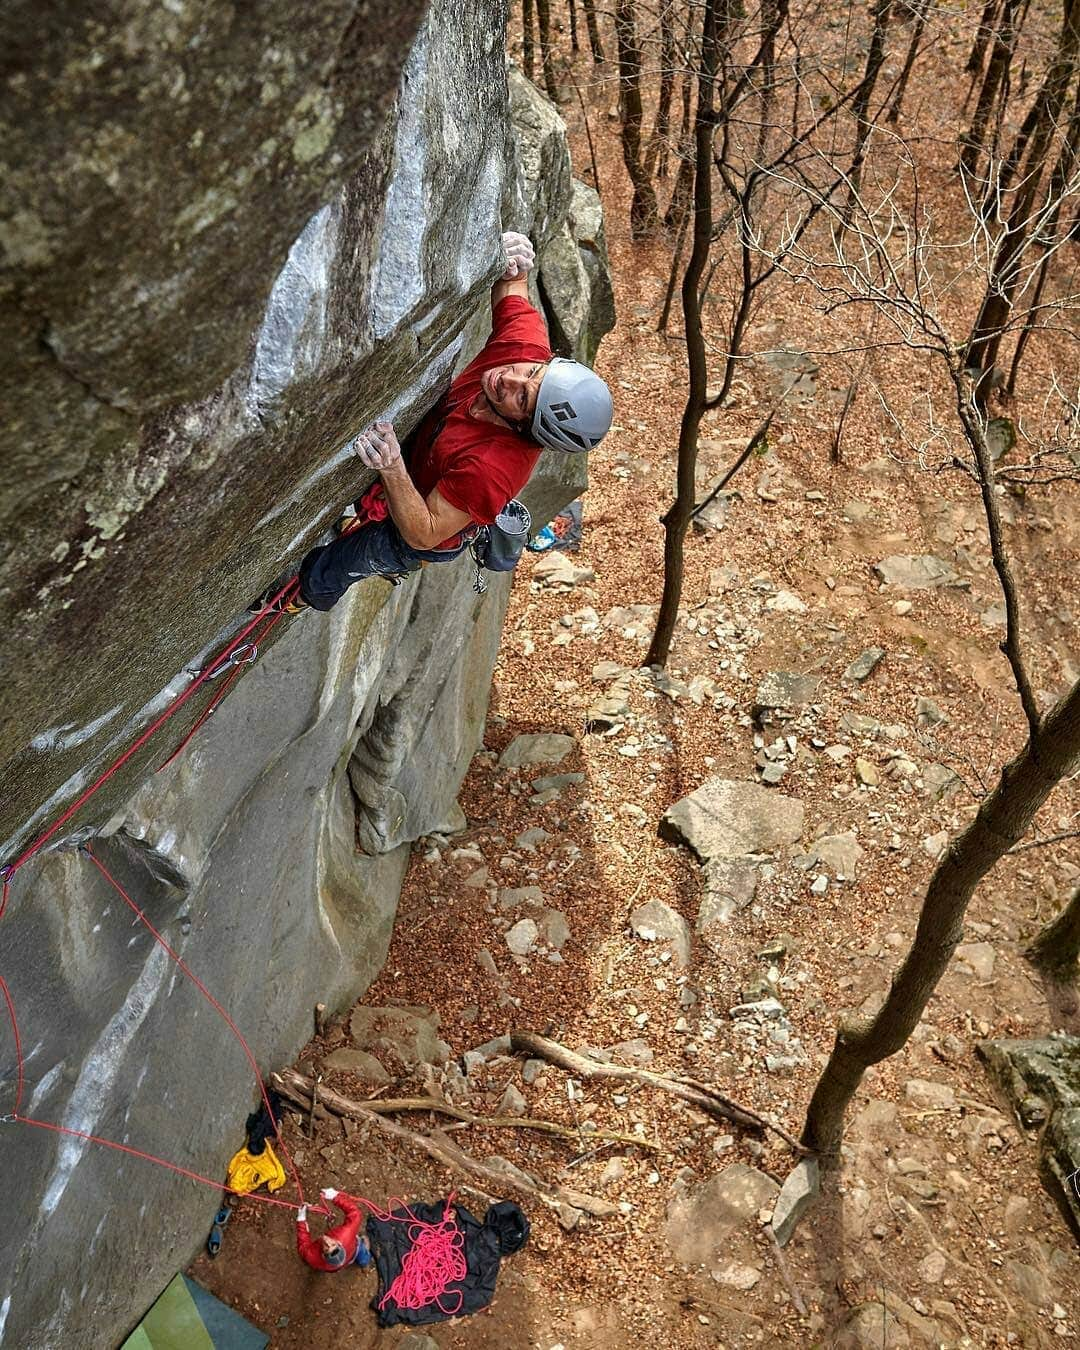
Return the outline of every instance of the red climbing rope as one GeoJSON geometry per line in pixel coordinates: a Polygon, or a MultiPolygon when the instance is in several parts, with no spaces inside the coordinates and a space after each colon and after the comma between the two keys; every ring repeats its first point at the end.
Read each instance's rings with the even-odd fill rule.
{"type": "MultiPolygon", "coordinates": [[[[12,997],[4,979],[0,975],[0,989],[5,1001],[13,1032],[16,1054],[17,1075],[15,1105],[12,1112],[0,1118],[1,1122],[15,1122],[93,1143],[151,1162],[215,1189],[238,1195],[247,1195],[256,1200],[295,1210],[300,1208],[303,1198],[302,1191],[300,1203],[282,1200],[273,1197],[238,1191],[220,1182],[147,1152],[90,1133],[23,1115],[20,1108],[24,1091],[24,1060],[19,1029],[12,997]]],[[[320,1209],[314,1212],[328,1212],[320,1209]]]]}
{"type": "Polygon", "coordinates": [[[246,1040],[231,1016],[154,926],[118,881],[109,871],[87,844],[84,850],[90,860],[185,975],[203,995],[232,1031],[242,1049],[255,1076],[262,1098],[273,1124],[276,1139],[295,1182],[301,1203],[304,1198],[301,1180],[291,1156],[282,1138],[266,1087],[253,1054],[246,1040]]]}
{"type": "Polygon", "coordinates": [[[15,1103],[12,1115],[12,1119],[17,1119],[21,1104],[24,1088],[24,1063],[18,1026],[15,1013],[14,1003],[8,987],[2,976],[0,976],[0,991],[2,991],[13,1030],[17,1070],[15,1103]]]}
{"type": "Polygon", "coordinates": [[[188,1178],[212,1187],[217,1191],[224,1192],[297,1211],[301,1206],[297,1203],[254,1192],[244,1192],[147,1152],[88,1133],[14,1113],[11,1118],[17,1122],[103,1146],[151,1162],[188,1178]]]}
{"type": "Polygon", "coordinates": [[[463,1300],[462,1290],[452,1291],[458,1300],[453,1308],[445,1307],[441,1301],[451,1283],[463,1280],[468,1272],[464,1251],[465,1239],[452,1210],[454,1191],[447,1198],[442,1219],[438,1224],[420,1221],[404,1204],[406,1220],[393,1213],[375,1216],[409,1223],[408,1235],[412,1244],[403,1261],[401,1270],[378,1304],[381,1311],[391,1300],[401,1309],[420,1309],[434,1302],[445,1316],[452,1317],[460,1311],[463,1300]]]}
{"type": "Polygon", "coordinates": [[[143,733],[78,796],[50,827],[33,840],[14,861],[2,869],[4,879],[3,896],[0,900],[0,916],[6,903],[8,885],[13,874],[41,849],[44,844],[157,732],[194,694],[202,685],[216,674],[220,674],[223,666],[267,616],[274,613],[273,623],[281,616],[273,610],[279,603],[283,606],[299,586],[298,577],[293,577],[228,644],[216,658],[205,666],[197,677],[143,733]]]}
{"type": "MultiPolygon", "coordinates": [[[[297,1188],[299,1204],[252,1192],[242,1192],[156,1155],[97,1135],[20,1114],[25,1084],[24,1058],[13,998],[5,980],[0,975],[0,987],[12,1027],[16,1059],[15,1109],[0,1120],[18,1123],[103,1146],[152,1163],[215,1189],[296,1211],[305,1205],[300,1175],[285,1144],[262,1077],[248,1043],[231,1016],[160,933],[87,843],[82,850],[157,942],[217,1012],[236,1037],[255,1076],[279,1146],[297,1188]]],[[[261,643],[284,613],[284,606],[299,587],[298,579],[293,577],[201,672],[188,688],[43,832],[12,863],[0,868],[0,918],[6,908],[11,878],[192,696],[203,683],[223,673],[228,663],[235,667],[161,768],[173,761],[217,707],[246,665],[253,663],[261,643]],[[245,660],[234,659],[249,637],[269,617],[269,622],[248,646],[252,654],[245,660]]],[[[446,1316],[454,1316],[462,1306],[462,1293],[456,1290],[457,1305],[449,1309],[441,1302],[451,1283],[464,1279],[467,1273],[463,1235],[452,1212],[453,1193],[449,1194],[440,1223],[421,1222],[404,1202],[392,1198],[386,1211],[361,1196],[355,1198],[379,1220],[408,1223],[411,1245],[398,1275],[378,1305],[382,1308],[391,1300],[404,1309],[419,1309],[434,1302],[446,1316]],[[404,1214],[394,1212],[395,1204],[404,1214]]],[[[364,522],[360,518],[341,532],[350,532],[364,522]]],[[[310,1212],[330,1214],[323,1206],[312,1206],[310,1212]]]]}

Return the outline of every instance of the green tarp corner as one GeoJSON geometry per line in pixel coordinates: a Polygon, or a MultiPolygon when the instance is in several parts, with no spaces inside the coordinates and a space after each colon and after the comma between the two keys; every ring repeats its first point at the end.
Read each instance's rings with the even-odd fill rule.
{"type": "Polygon", "coordinates": [[[270,1338],[184,1274],[177,1274],[123,1345],[120,1350],[265,1350],[270,1338]]]}

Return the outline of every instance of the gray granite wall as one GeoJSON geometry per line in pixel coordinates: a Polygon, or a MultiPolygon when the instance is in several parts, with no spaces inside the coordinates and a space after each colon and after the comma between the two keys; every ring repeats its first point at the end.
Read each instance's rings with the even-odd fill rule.
{"type": "MultiPolygon", "coordinates": [[[[393,12],[332,3],[296,24],[294,6],[259,5],[258,15],[207,4],[16,7],[6,65],[0,259],[5,469],[0,508],[10,545],[0,565],[3,626],[1,859],[15,856],[171,700],[241,623],[245,603],[308,548],[365,484],[346,442],[375,415],[413,425],[459,358],[482,342],[501,227],[529,229],[542,252],[538,298],[562,347],[587,355],[613,320],[598,201],[571,178],[564,129],[553,109],[514,72],[506,85],[503,6],[491,0],[421,9],[398,0],[393,12]]],[[[332,613],[290,619],[183,754],[162,773],[152,772],[190,720],[187,709],[16,876],[0,933],[0,965],[18,1008],[27,1062],[24,1113],[131,1144],[218,1177],[254,1101],[250,1072],[234,1039],[75,847],[85,837],[239,1023],[264,1069],[293,1055],[309,1034],[314,1002],[342,1005],[365,989],[384,959],[410,841],[444,822],[480,738],[510,577],[477,597],[464,561],[427,569],[398,588],[367,581],[332,613]]],[[[18,1124],[0,1126],[5,1222],[0,1240],[0,1344],[16,1348],[114,1344],[203,1238],[214,1194],[137,1160],[18,1124]]],[[[526,497],[541,519],[582,489],[582,465],[547,454],[526,497]]],[[[13,1040],[0,1018],[0,1112],[14,1101],[13,1040]]]]}

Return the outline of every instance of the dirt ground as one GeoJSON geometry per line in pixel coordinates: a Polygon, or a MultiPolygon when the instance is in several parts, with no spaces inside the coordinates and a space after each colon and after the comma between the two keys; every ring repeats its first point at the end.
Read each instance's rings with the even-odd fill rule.
{"type": "MultiPolygon", "coordinates": [[[[460,794],[468,828],[416,846],[385,971],[362,1003],[430,1008],[453,1058],[514,1028],[543,1032],[572,1047],[615,1048],[655,1069],[692,1074],[797,1133],[842,1012],[874,1007],[907,947],[943,832],[961,825],[1022,736],[1023,720],[1006,663],[980,505],[970,479],[917,466],[873,397],[855,401],[838,466],[827,453],[846,376],[841,358],[808,359],[806,394],[785,404],[767,458],[752,460],[735,479],[724,528],[690,536],[683,609],[666,683],[640,669],[661,587],[662,514],[670,500],[686,353],[654,330],[671,256],[666,242],[629,243],[627,189],[608,112],[613,87],[588,84],[620,320],[597,361],[616,394],[616,429],[592,459],[574,585],[545,581],[546,561],[527,556],[515,581],[485,737],[460,794]],[[661,813],[711,776],[751,779],[768,743],[786,735],[779,792],[804,803],[806,841],[853,832],[861,851],[853,878],[799,865],[800,847],[774,857],[751,904],[694,939],[685,969],[667,943],[634,935],[630,913],[657,898],[697,924],[702,876],[691,855],[657,836],[661,813]],[[749,711],[767,671],[812,673],[820,684],[800,718],[756,746],[749,711]],[[870,566],[887,555],[937,555],[955,567],[964,586],[915,592],[882,585],[870,566]],[[566,943],[520,957],[508,950],[507,931],[531,906],[507,893],[527,886],[567,922],[566,943]],[[729,1011],[764,989],[783,1003],[788,1052],[777,1057],[729,1011]],[[517,734],[568,733],[575,745],[563,762],[499,770],[496,759],[517,734]],[[597,663],[619,668],[627,708],[607,733],[586,734],[589,708],[620,679],[597,663]],[[843,679],[848,664],[873,645],[886,654],[866,681],[843,679]],[[958,775],[940,798],[927,785],[929,764],[958,775]],[[920,726],[917,700],[931,699],[946,720],[920,726]],[[533,793],[532,781],[565,773],[582,777],[533,793]],[[858,782],[857,758],[876,770],[858,782]]],[[[528,1202],[532,1241],[506,1262],[489,1312],[429,1330],[437,1346],[559,1349],[768,1345],[1050,1345],[1080,1334],[1080,1273],[1074,1240],[1038,1180],[1036,1148],[997,1099],[973,1052],[981,1037],[1045,1035],[1056,1026],[1043,990],[1020,951],[1080,877],[1075,840],[1011,856],[983,883],[969,912],[965,943],[905,1050],[867,1074],[851,1111],[841,1176],[779,1256],[759,1215],[732,1227],[725,1258],[698,1267],[679,1196],[737,1163],[783,1181],[795,1161],[783,1141],[726,1127],[656,1091],[584,1082],[570,1100],[566,1074],[550,1066],[526,1083],[520,1059],[497,1054],[438,1081],[475,1111],[494,1114],[509,1085],[522,1092],[530,1115],[572,1126],[581,1142],[512,1129],[462,1128],[458,1145],[619,1204],[620,1213],[564,1231],[544,1207],[528,1202]],[[587,1147],[591,1128],[640,1135],[644,1146],[587,1147]]],[[[196,1261],[192,1274],[270,1333],[274,1347],[396,1346],[404,1333],[375,1328],[372,1273],[315,1274],[298,1262],[281,1212],[248,1204],[231,1221],[221,1257],[196,1261]]],[[[1074,678],[1080,513],[1075,488],[1006,499],[1039,692],[1050,696],[1074,678]]],[[[309,1192],[330,1184],[384,1203],[389,1194],[434,1200],[462,1180],[369,1129],[321,1121],[311,1141],[290,1116],[286,1135],[309,1192]]],[[[775,393],[776,369],[757,359],[738,377],[732,403],[709,417],[701,451],[703,489],[736,456],[775,393]]],[[[835,334],[805,295],[778,291],[751,330],[747,348],[817,351],[835,334]]],[[[878,358],[875,378],[895,395],[934,376],[899,353],[878,358]]],[[[1074,827],[1080,799],[1075,782],[1056,791],[1039,821],[1044,836],[1074,827]]],[[[299,1059],[306,1072],[349,1041],[348,1010],[299,1059]]],[[[371,1085],[340,1071],[326,1081],[351,1097],[369,1096],[371,1085]]],[[[580,117],[567,105],[579,175],[588,161],[580,117]]]]}

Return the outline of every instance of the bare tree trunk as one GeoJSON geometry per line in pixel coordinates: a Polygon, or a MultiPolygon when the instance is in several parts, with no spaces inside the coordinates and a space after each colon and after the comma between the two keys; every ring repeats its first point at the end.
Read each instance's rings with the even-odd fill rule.
{"type": "Polygon", "coordinates": [[[633,195],[630,215],[631,235],[634,240],[640,240],[654,231],[659,223],[655,191],[642,159],[641,135],[643,118],[641,91],[641,59],[637,41],[633,0],[616,0],[615,23],[620,78],[621,136],[624,161],[633,187],[633,195]]]}
{"type": "Polygon", "coordinates": [[[1017,756],[1005,766],[995,789],[985,798],[972,822],[952,841],[930,879],[912,946],[899,971],[894,975],[884,1004],[874,1018],[845,1020],[838,1028],[832,1055],[813,1093],[801,1142],[830,1160],[838,1159],[844,1115],[866,1069],[900,1050],[916,1027],[962,936],[962,920],[976,887],[999,859],[1028,832],[1037,812],[1056,784],[1080,762],[1080,681],[1051,710],[1017,756]]]}
{"type": "Polygon", "coordinates": [[[719,63],[719,20],[717,10],[721,0],[705,0],[695,128],[694,188],[692,248],[681,285],[689,384],[679,437],[676,499],[665,516],[664,585],[656,629],[644,664],[664,666],[668,659],[682,593],[685,536],[695,507],[697,445],[699,429],[707,396],[707,356],[701,321],[700,285],[709,257],[712,228],[712,149],[717,117],[715,105],[715,81],[719,63]]]}
{"type": "Polygon", "coordinates": [[[992,111],[997,103],[999,123],[1004,114],[1008,73],[1015,46],[1016,30],[1013,20],[1020,0],[1005,0],[989,61],[969,128],[962,138],[960,170],[970,178],[975,176],[984,149],[992,111]]]}
{"type": "MultiPolygon", "coordinates": [[[[762,75],[760,87],[760,113],[755,154],[756,163],[760,165],[764,162],[768,145],[775,99],[775,37],[780,25],[780,0],[761,0],[761,21],[764,38],[759,56],[762,75]]],[[[798,102],[797,93],[793,101],[798,102]]]]}
{"type": "Polygon", "coordinates": [[[692,198],[694,175],[693,141],[691,126],[692,84],[688,72],[683,79],[681,95],[681,126],[679,140],[679,168],[664,221],[668,228],[681,227],[689,209],[692,198]]]}
{"type": "Polygon", "coordinates": [[[666,177],[669,153],[670,113],[674,88],[676,51],[672,0],[663,0],[660,13],[661,45],[661,60],[660,81],[656,117],[645,160],[646,173],[650,176],[666,177]]]}
{"type": "Polygon", "coordinates": [[[599,31],[595,7],[595,0],[581,0],[585,13],[587,31],[594,64],[601,64],[606,60],[599,31]]]}
{"type": "MultiPolygon", "coordinates": [[[[1031,166],[1030,148],[1033,139],[1046,123],[1048,115],[1058,116],[1070,81],[1075,71],[1075,35],[1071,33],[1070,15],[1075,13],[1075,0],[1065,0],[1065,16],[1056,59],[1050,66],[1007,155],[1003,157],[999,172],[989,180],[982,207],[984,216],[991,216],[1000,210],[1006,193],[1010,190],[1022,162],[1028,156],[1027,169],[1031,166]],[[1061,87],[1063,64],[1066,69],[1065,88],[1061,87]],[[1071,42],[1072,48],[1071,57],[1066,50],[1071,42]],[[1059,100],[1056,111],[1053,111],[1055,100],[1059,100]]],[[[1022,30],[1027,8],[1025,3],[1016,24],[1018,35],[1022,30]]]]}
{"type": "Polygon", "coordinates": [[[555,79],[552,52],[550,0],[535,0],[537,16],[539,23],[540,49],[545,91],[549,99],[555,104],[558,100],[558,86],[555,79]]]}
{"type": "Polygon", "coordinates": [[[1078,886],[1060,914],[1040,931],[1024,953],[1028,960],[1037,966],[1044,974],[1057,981],[1076,976],[1078,963],[1080,959],[1080,888],[1078,886]]]}
{"type": "Polygon", "coordinates": [[[571,49],[572,53],[577,54],[580,50],[578,31],[576,0],[568,0],[569,21],[570,25],[571,49]]]}
{"type": "Polygon", "coordinates": [[[861,173],[872,124],[869,119],[869,107],[884,59],[888,24],[893,0],[875,0],[873,26],[864,75],[852,108],[856,126],[856,139],[853,151],[850,178],[849,210],[853,209],[855,200],[861,188],[861,173]]]}
{"type": "Polygon", "coordinates": [[[976,79],[982,68],[990,38],[995,28],[995,17],[1001,0],[986,0],[976,34],[975,40],[965,68],[966,73],[972,73],[976,79]]]}
{"type": "Polygon", "coordinates": [[[1048,276],[1063,206],[1080,152],[1080,82],[1078,80],[1072,114],[1050,182],[1049,201],[1052,205],[1050,218],[1039,232],[1038,243],[1044,252],[1025,322],[1019,333],[1006,386],[1009,396],[1014,395],[1020,366],[1025,348],[1036,325],[1036,318],[1048,276]]]}
{"type": "Polygon", "coordinates": [[[673,299],[681,265],[686,236],[691,214],[689,202],[683,208],[676,233],[676,238],[665,296],[656,330],[660,333],[666,332],[673,299]]]}
{"type": "Polygon", "coordinates": [[[1032,125],[1021,175],[1021,184],[1011,205],[1005,227],[999,239],[983,299],[965,351],[965,366],[973,373],[978,407],[984,413],[1000,344],[1011,313],[1025,247],[1032,229],[1040,227],[1035,206],[1044,176],[1047,153],[1058,128],[1060,117],[1076,69],[1080,35],[1080,0],[1065,0],[1064,20],[1057,53],[1036,101],[1037,113],[1027,119],[1032,125]]]}
{"type": "Polygon", "coordinates": [[[533,80],[535,72],[534,4],[533,0],[522,0],[523,48],[523,70],[526,77],[533,80]]]}
{"type": "Polygon", "coordinates": [[[917,55],[933,0],[914,0],[915,21],[905,61],[886,120],[890,124],[896,124],[899,119],[906,90],[917,55]]]}

